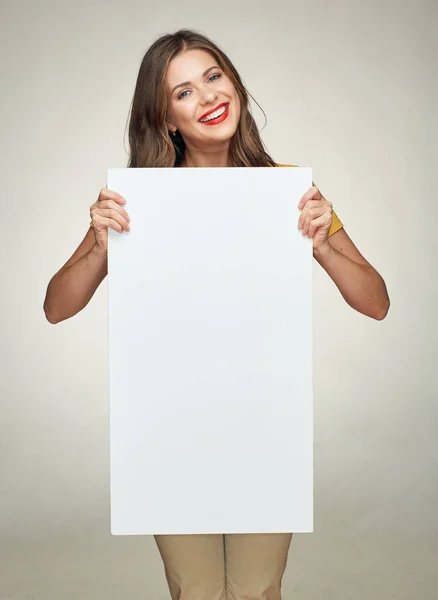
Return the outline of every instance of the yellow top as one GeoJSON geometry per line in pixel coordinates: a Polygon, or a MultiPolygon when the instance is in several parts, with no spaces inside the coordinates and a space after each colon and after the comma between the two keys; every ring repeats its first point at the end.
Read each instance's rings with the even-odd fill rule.
{"type": "MultiPolygon", "coordinates": [[[[332,212],[332,223],[329,232],[329,237],[335,233],[344,226],[336,214],[334,210],[332,212]]],[[[277,162],[277,167],[296,167],[299,165],[279,164],[277,162]]],[[[90,225],[93,228],[93,224],[91,220],[90,225]]]]}
{"type": "MultiPolygon", "coordinates": [[[[335,233],[343,227],[343,223],[342,223],[337,215],[333,209],[332,214],[332,223],[328,235],[329,237],[335,233]]],[[[298,165],[282,164],[277,163],[276,167],[298,167],[298,165]]],[[[314,182],[313,185],[315,185],[314,182]]]]}

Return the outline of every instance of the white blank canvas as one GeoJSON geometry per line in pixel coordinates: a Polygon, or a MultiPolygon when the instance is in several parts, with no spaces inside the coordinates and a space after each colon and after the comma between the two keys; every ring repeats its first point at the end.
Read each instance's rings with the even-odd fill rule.
{"type": "Polygon", "coordinates": [[[313,347],[312,242],[297,229],[300,197],[313,185],[310,168],[201,168],[139,169],[109,169],[107,186],[126,197],[131,231],[121,234],[109,229],[108,266],[111,494],[111,530],[113,534],[160,534],[312,532],[313,525],[313,347]]]}

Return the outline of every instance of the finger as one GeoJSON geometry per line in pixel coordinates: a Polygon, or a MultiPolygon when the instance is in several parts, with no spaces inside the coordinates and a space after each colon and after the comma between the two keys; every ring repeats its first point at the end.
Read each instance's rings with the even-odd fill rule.
{"type": "Polygon", "coordinates": [[[98,209],[96,208],[93,212],[93,224],[95,219],[97,220],[97,224],[99,225],[99,219],[100,217],[113,220],[117,222],[121,227],[127,231],[130,231],[129,225],[127,219],[120,214],[116,209],[98,209]]]}
{"type": "Polygon", "coordinates": [[[313,186],[303,195],[297,207],[301,210],[303,208],[307,201],[314,199],[316,196],[317,200],[320,195],[320,194],[319,190],[314,186],[313,186]]]}
{"type": "Polygon", "coordinates": [[[320,208],[315,208],[308,211],[306,215],[305,221],[303,225],[303,229],[302,231],[303,235],[308,235],[311,224],[314,220],[318,218],[322,215],[324,214],[324,208],[322,207],[318,207],[320,208]]]}
{"type": "Polygon", "coordinates": [[[303,207],[303,213],[306,209],[310,208],[313,208],[323,206],[325,203],[324,199],[320,198],[322,199],[314,200],[316,199],[306,201],[303,207]]]}
{"type": "Polygon", "coordinates": [[[94,222],[94,230],[98,233],[106,230],[111,228],[120,233],[123,233],[124,229],[120,223],[114,219],[108,217],[98,216],[94,222]]]}
{"type": "Polygon", "coordinates": [[[100,201],[108,199],[113,200],[118,203],[121,204],[126,204],[126,200],[119,194],[110,190],[107,188],[103,188],[100,192],[99,194],[98,201],[100,201]]]}
{"type": "Polygon", "coordinates": [[[120,214],[124,216],[127,221],[130,221],[129,215],[128,215],[127,211],[113,200],[101,200],[103,201],[99,201],[97,205],[93,205],[96,209],[100,210],[101,209],[113,209],[117,210],[120,214]]]}
{"type": "Polygon", "coordinates": [[[310,201],[307,201],[303,209],[298,221],[298,229],[302,229],[305,221],[308,210],[319,207],[323,206],[322,202],[318,200],[314,200],[310,201]]]}
{"type": "Polygon", "coordinates": [[[299,218],[298,223],[298,229],[302,230],[302,235],[307,235],[310,223],[313,219],[318,217],[326,211],[325,207],[320,205],[312,208],[305,207],[299,218]]]}
{"type": "Polygon", "coordinates": [[[325,213],[319,217],[315,219],[310,223],[309,228],[308,236],[309,238],[313,238],[317,230],[317,229],[328,226],[332,219],[331,214],[328,217],[327,214],[329,213],[325,213]]]}
{"type": "Polygon", "coordinates": [[[103,217],[100,217],[100,223],[101,221],[103,227],[106,228],[111,228],[115,230],[120,233],[123,233],[123,228],[121,224],[117,221],[115,219],[103,217]]]}

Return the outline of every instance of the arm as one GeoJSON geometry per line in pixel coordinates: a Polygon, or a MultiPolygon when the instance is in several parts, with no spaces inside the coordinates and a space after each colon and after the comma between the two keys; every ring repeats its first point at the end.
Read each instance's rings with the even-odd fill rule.
{"type": "Polygon", "coordinates": [[[84,308],[88,303],[107,273],[107,253],[97,246],[92,228],[90,227],[85,237],[72,256],[65,264],[52,278],[48,286],[43,308],[48,321],[53,324],[60,322],[73,316],[84,308]]]}
{"type": "Polygon", "coordinates": [[[328,242],[313,250],[313,256],[335,283],[345,300],[352,308],[365,315],[378,320],[384,319],[388,312],[390,306],[390,302],[384,280],[379,274],[361,254],[343,228],[342,228],[328,238],[328,242]]]}

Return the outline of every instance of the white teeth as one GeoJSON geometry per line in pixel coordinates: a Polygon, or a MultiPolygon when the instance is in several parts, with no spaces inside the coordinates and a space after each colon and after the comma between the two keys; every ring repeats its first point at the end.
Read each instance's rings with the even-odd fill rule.
{"type": "Polygon", "coordinates": [[[201,122],[207,122],[216,118],[217,118],[223,114],[227,108],[227,106],[224,106],[222,107],[213,113],[212,113],[207,117],[205,119],[201,119],[201,122]]]}

